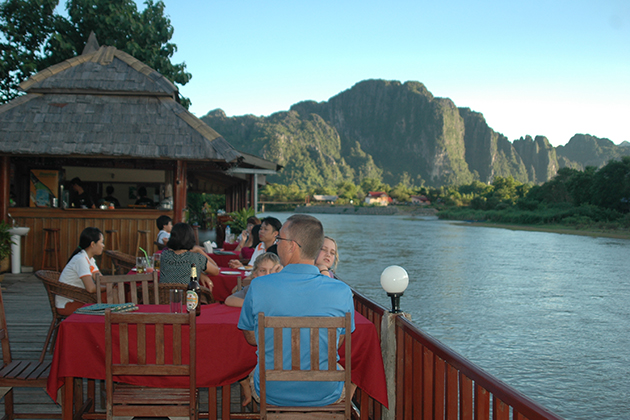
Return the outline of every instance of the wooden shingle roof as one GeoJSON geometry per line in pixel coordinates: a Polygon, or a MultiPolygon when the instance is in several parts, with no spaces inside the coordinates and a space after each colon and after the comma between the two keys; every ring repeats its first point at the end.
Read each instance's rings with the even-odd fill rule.
{"type": "Polygon", "coordinates": [[[223,137],[188,111],[176,101],[178,89],[161,74],[129,55],[112,47],[102,46],[96,50],[87,48],[83,54],[43,70],[21,84],[21,88],[28,93],[0,107],[0,153],[22,155],[121,157],[155,159],[212,160],[231,162],[242,156],[223,137]]]}

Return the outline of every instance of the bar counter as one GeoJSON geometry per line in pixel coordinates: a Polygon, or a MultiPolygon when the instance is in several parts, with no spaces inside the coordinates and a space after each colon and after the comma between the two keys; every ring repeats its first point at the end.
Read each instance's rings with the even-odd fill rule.
{"type": "Polygon", "coordinates": [[[105,235],[105,249],[115,249],[106,230],[118,230],[119,251],[135,255],[136,239],[138,230],[144,230],[151,231],[148,235],[149,248],[147,252],[152,253],[155,247],[153,243],[158,233],[156,219],[161,215],[166,215],[174,219],[174,212],[170,210],[144,209],[117,209],[111,210],[89,209],[74,209],[11,207],[8,211],[19,226],[25,226],[30,227],[30,231],[22,240],[22,265],[33,267],[35,271],[41,269],[44,247],[44,228],[60,228],[60,247],[59,251],[62,268],[78,244],[81,231],[87,227],[98,227],[105,235]]]}

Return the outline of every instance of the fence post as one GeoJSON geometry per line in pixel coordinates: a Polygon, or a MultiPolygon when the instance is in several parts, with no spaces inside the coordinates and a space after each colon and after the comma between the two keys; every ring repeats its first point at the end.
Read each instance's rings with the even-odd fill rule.
{"type": "Polygon", "coordinates": [[[381,322],[381,344],[387,388],[389,409],[383,407],[383,420],[394,420],[396,416],[396,352],[397,348],[396,329],[396,317],[402,316],[410,320],[410,315],[406,313],[392,313],[385,310],[381,322]]]}

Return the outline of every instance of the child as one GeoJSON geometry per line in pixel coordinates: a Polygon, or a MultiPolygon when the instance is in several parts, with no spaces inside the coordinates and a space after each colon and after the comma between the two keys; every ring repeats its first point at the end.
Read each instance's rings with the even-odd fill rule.
{"type": "Polygon", "coordinates": [[[156,241],[160,244],[166,245],[170,237],[170,233],[173,227],[172,220],[169,216],[163,215],[158,217],[156,221],[157,226],[160,230],[157,237],[156,241]]]}

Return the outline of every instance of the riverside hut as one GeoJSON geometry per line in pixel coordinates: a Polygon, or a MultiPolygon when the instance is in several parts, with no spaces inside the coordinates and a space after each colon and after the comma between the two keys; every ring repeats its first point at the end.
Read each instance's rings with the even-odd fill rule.
{"type": "Polygon", "coordinates": [[[60,260],[65,261],[77,244],[80,231],[87,226],[96,226],[103,230],[118,230],[118,243],[108,243],[107,247],[134,254],[138,230],[148,230],[151,245],[157,233],[156,218],[164,213],[177,222],[182,220],[188,191],[225,194],[227,212],[255,205],[257,186],[265,182],[264,176],[280,169],[275,163],[237,151],[219,134],[180,105],[178,88],[158,72],[128,54],[113,47],[100,46],[92,33],[82,54],[41,71],[19,86],[27,93],[0,107],[0,217],[8,221],[8,213],[18,224],[32,228],[22,242],[23,265],[41,268],[45,228],[60,228],[60,260]],[[72,208],[68,181],[78,176],[97,205],[95,209],[72,208]],[[97,200],[106,196],[105,190],[113,187],[121,208],[101,210],[97,200]],[[136,190],[146,188],[149,198],[158,204],[156,208],[136,207],[136,190]]]}

